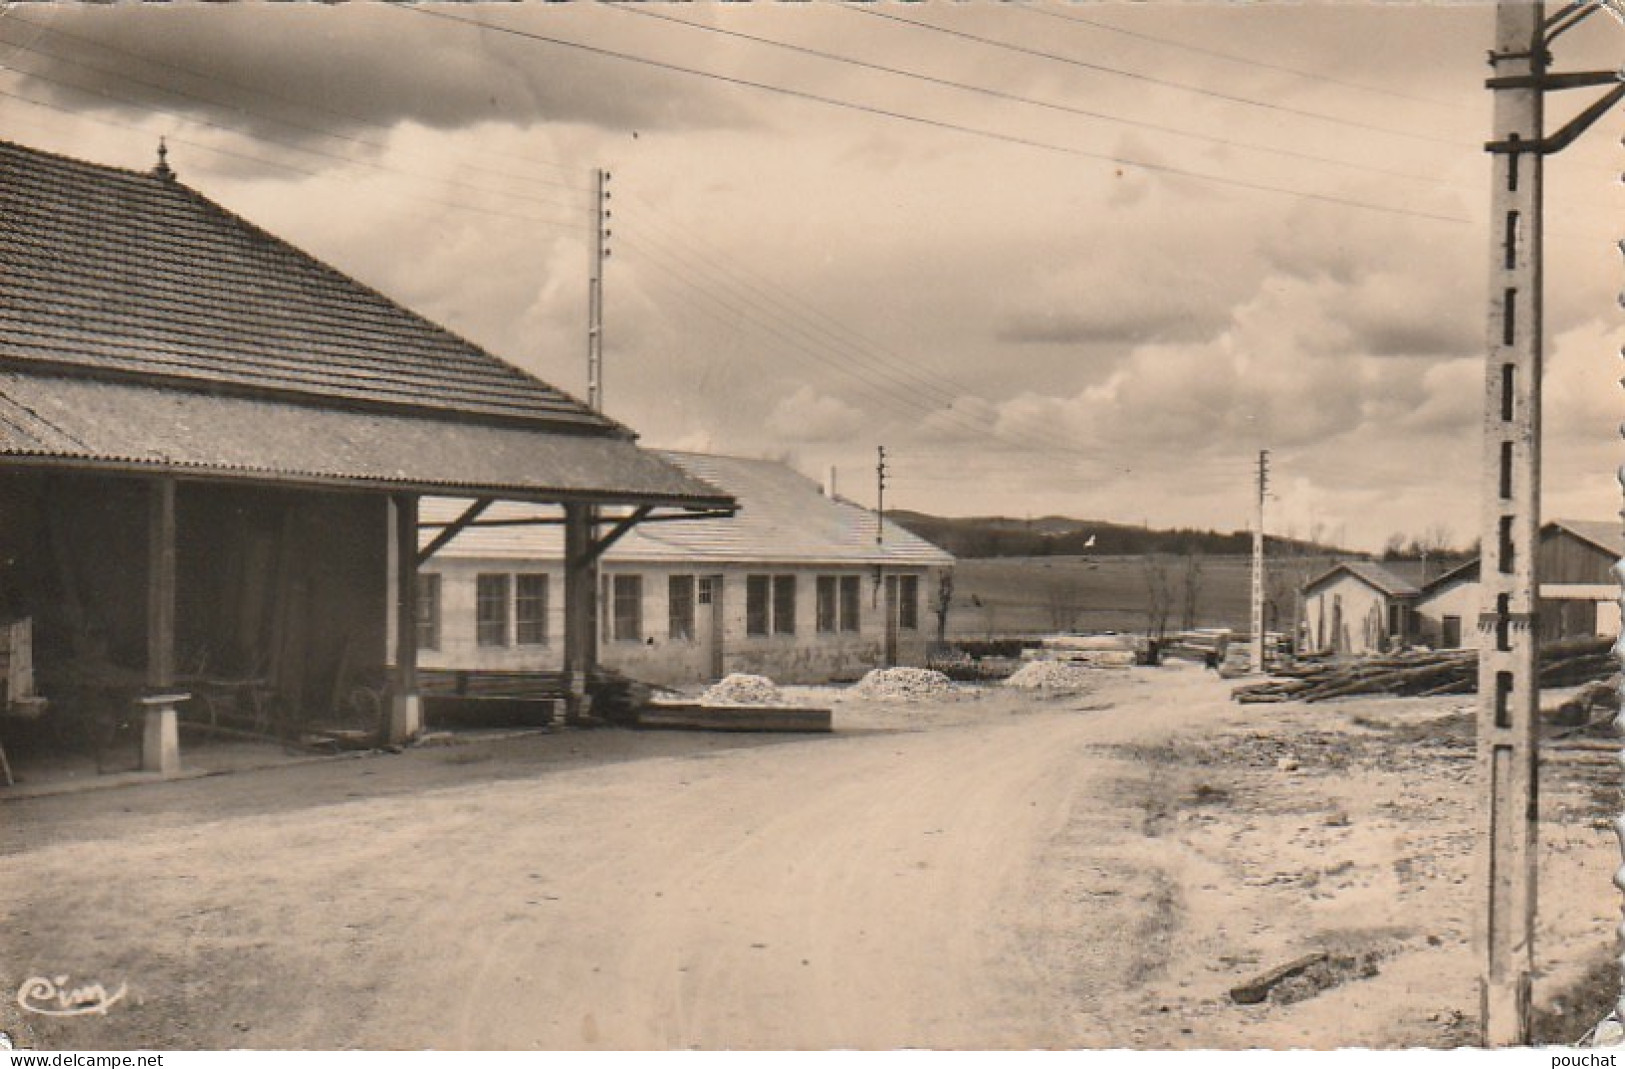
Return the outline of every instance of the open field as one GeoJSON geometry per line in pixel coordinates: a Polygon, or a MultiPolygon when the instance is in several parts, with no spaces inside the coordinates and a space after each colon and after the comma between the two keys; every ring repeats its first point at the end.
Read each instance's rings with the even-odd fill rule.
{"type": "MultiPolygon", "coordinates": [[[[827,687],[796,694],[834,705],[836,733],[817,737],[593,730],[533,735],[135,787],[0,801],[0,984],[13,991],[30,975],[128,987],[106,1016],[48,1018],[0,1005],[0,1025],[25,1045],[95,1049],[147,1047],[615,1048],[1448,1047],[1473,1041],[1473,751],[1462,699],[1380,699],[1242,708],[1212,672],[1186,666],[1097,672],[1088,691],[1054,696],[986,685],[927,700],[886,704],[827,687]],[[1312,951],[1325,962],[1255,1005],[1235,1004],[1230,988],[1312,951]]],[[[1619,896],[1611,887],[1616,771],[1609,752],[1554,742],[1542,767],[1538,1000],[1545,1039],[1572,1041],[1601,1011],[1575,1001],[1612,954],[1619,896]]]]}
{"type": "MultiPolygon", "coordinates": [[[[978,639],[1047,633],[1063,630],[1145,632],[1148,626],[1149,583],[1147,558],[1136,556],[961,558],[955,567],[955,594],[948,624],[949,639],[978,639]]],[[[1195,627],[1248,628],[1251,557],[1241,556],[1201,556],[1195,627]]],[[[1330,558],[1299,558],[1272,561],[1266,595],[1277,600],[1284,618],[1268,625],[1278,631],[1295,611],[1294,593],[1303,576],[1311,576],[1330,566],[1330,558]]],[[[1172,598],[1169,628],[1183,627],[1185,557],[1164,557],[1172,598]]]]}

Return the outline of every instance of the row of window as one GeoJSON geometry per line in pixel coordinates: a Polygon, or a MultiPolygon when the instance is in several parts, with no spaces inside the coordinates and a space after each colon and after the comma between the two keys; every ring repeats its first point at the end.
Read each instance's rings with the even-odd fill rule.
{"type": "MultiPolygon", "coordinates": [[[[476,644],[481,647],[535,646],[548,644],[549,575],[540,573],[482,573],[476,576],[475,617],[476,644]]],[[[796,634],[798,576],[791,574],[746,576],[746,632],[749,637],[796,634]]],[[[609,642],[643,642],[643,575],[615,574],[603,577],[603,638],[609,642]]],[[[861,576],[815,576],[815,629],[820,634],[855,633],[861,630],[861,576]]],[[[693,641],[699,609],[718,603],[722,576],[669,575],[667,636],[673,641],[693,641]]],[[[441,575],[427,572],[419,576],[417,612],[419,649],[438,650],[441,644],[441,575]]],[[[918,575],[887,576],[887,599],[898,605],[897,626],[905,631],[918,629],[918,575]]]]}

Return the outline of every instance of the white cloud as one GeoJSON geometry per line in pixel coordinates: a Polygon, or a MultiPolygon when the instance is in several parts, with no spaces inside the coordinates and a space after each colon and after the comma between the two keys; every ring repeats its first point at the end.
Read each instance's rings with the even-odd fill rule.
{"type": "Polygon", "coordinates": [[[850,438],[865,426],[865,416],[858,409],[835,397],[820,393],[804,385],[774,405],[765,422],[766,428],[787,441],[801,443],[834,442],[850,438]]]}

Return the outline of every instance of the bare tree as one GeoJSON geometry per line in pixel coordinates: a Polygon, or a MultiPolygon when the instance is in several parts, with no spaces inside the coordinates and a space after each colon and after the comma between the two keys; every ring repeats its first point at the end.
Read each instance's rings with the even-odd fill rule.
{"type": "Polygon", "coordinates": [[[1200,554],[1188,551],[1184,556],[1183,568],[1181,575],[1183,600],[1182,605],[1182,629],[1189,630],[1196,628],[1199,620],[1199,604],[1203,586],[1203,576],[1204,560],[1200,554]]]}
{"type": "Polygon", "coordinates": [[[1149,634],[1152,639],[1161,640],[1165,634],[1174,599],[1168,556],[1162,553],[1149,553],[1142,558],[1147,590],[1146,608],[1149,634]]]}
{"type": "Polygon", "coordinates": [[[1079,584],[1071,577],[1064,578],[1057,576],[1048,583],[1045,593],[1051,631],[1061,632],[1075,629],[1082,608],[1079,584]]]}
{"type": "Polygon", "coordinates": [[[954,580],[952,571],[945,571],[941,576],[938,586],[936,605],[937,627],[937,642],[940,647],[946,645],[946,634],[947,624],[954,588],[954,580]]]}

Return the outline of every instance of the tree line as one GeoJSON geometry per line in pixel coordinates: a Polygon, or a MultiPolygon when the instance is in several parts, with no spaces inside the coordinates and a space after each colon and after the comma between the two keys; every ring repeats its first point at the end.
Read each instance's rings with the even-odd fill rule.
{"type": "MultiPolygon", "coordinates": [[[[900,510],[888,513],[888,519],[960,558],[1075,556],[1142,556],[1156,554],[1179,556],[1215,556],[1251,553],[1251,531],[1224,532],[1190,528],[1164,529],[1054,517],[1026,520],[997,517],[950,518],[900,510]]],[[[1271,536],[1271,549],[1284,549],[1307,554],[1328,554],[1340,551],[1310,542],[1271,536]]]]}

